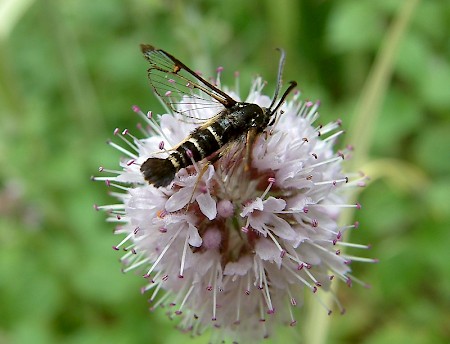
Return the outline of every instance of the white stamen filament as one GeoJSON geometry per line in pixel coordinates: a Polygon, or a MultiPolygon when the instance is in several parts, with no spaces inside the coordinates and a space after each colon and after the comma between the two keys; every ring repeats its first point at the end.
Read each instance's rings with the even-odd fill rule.
{"type": "Polygon", "coordinates": [[[180,227],[176,233],[172,237],[164,248],[163,250],[151,267],[146,274],[146,275],[150,275],[156,267],[165,254],[179,234],[183,228],[184,227],[180,227]]]}
{"type": "Polygon", "coordinates": [[[183,277],[184,268],[188,245],[189,237],[190,236],[186,235],[186,238],[184,243],[183,252],[182,254],[180,268],[179,277],[183,277]]]}

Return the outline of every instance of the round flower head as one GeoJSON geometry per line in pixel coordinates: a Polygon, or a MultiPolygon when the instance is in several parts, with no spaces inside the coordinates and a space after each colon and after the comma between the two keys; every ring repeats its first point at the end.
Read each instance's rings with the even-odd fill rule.
{"type": "MultiPolygon", "coordinates": [[[[170,317],[180,317],[178,327],[198,335],[208,328],[213,328],[213,339],[218,341],[228,337],[245,343],[268,337],[277,323],[296,325],[293,309],[301,306],[305,292],[313,293],[329,313],[330,309],[320,301],[320,292],[328,291],[333,280],[341,280],[348,284],[352,281],[349,266],[351,260],[370,261],[374,260],[347,256],[339,250],[341,246],[367,247],[342,242],[344,232],[358,224],[339,226],[337,221],[343,208],[360,206],[345,202],[345,189],[362,184],[363,176],[343,174],[342,163],[347,152],[332,149],[336,139],[342,133],[339,120],[323,126],[316,123],[318,103],[301,102],[298,93],[282,105],[274,122],[249,145],[244,132],[241,139],[226,146],[217,158],[209,162],[203,160],[179,171],[169,186],[157,188],[145,182],[139,167],[150,157],[168,158],[170,149],[186,138],[201,122],[215,114],[205,109],[195,110],[196,121],[190,121],[177,113],[168,113],[154,119],[151,113],[146,115],[134,106],[134,110],[146,121],[148,128],[139,127],[146,138],[137,139],[126,130],[116,133],[126,144],[125,148],[114,143],[109,143],[128,157],[121,162],[122,171],[102,170],[111,176],[94,178],[120,190],[113,194],[121,202],[107,206],[96,206],[110,213],[109,220],[118,222],[117,233],[126,236],[115,249],[123,248],[126,252],[122,259],[125,271],[141,269],[147,281],[142,291],[148,293],[153,310],[162,306],[170,317]]],[[[246,101],[266,107],[271,103],[270,98],[260,93],[264,84],[259,77],[254,83],[246,101]]],[[[179,107],[181,113],[185,106],[191,112],[195,98],[185,97],[179,107]]],[[[230,90],[229,95],[238,100],[239,96],[230,90]]]]}

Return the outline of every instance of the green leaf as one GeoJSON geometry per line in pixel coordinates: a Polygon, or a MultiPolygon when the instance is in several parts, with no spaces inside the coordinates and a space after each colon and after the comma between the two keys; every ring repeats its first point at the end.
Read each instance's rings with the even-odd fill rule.
{"type": "Polygon", "coordinates": [[[432,109],[441,110],[446,109],[448,114],[448,110],[450,107],[449,87],[450,83],[450,67],[448,60],[444,60],[440,57],[436,56],[432,56],[427,62],[426,67],[427,68],[426,73],[422,75],[423,79],[420,85],[420,89],[419,90],[426,104],[432,109]]]}
{"type": "Polygon", "coordinates": [[[384,32],[380,19],[376,10],[371,2],[363,1],[348,1],[340,4],[340,6],[336,6],[330,16],[327,29],[327,41],[330,48],[336,52],[342,53],[347,52],[363,51],[375,46],[380,40],[384,32]]]}
{"type": "Polygon", "coordinates": [[[415,139],[412,150],[414,154],[417,163],[425,167],[430,174],[434,176],[441,174],[450,174],[450,123],[432,123],[421,130],[420,134],[415,139]]]}
{"type": "Polygon", "coordinates": [[[393,90],[387,94],[374,135],[374,141],[373,146],[376,152],[389,156],[400,153],[403,148],[402,142],[410,133],[416,131],[420,126],[423,121],[422,110],[420,103],[417,99],[411,99],[409,95],[397,90],[393,90]]]}

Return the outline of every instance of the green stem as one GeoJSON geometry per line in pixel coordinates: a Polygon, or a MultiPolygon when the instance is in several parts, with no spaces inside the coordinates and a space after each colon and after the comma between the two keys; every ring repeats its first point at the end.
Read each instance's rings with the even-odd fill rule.
{"type": "Polygon", "coordinates": [[[396,51],[406,31],[409,22],[420,0],[408,0],[403,3],[403,5],[388,31],[386,37],[383,42],[367,80],[362,90],[360,98],[357,104],[352,122],[346,136],[346,144],[352,144],[356,149],[350,163],[349,169],[354,169],[361,165],[368,157],[373,135],[380,109],[390,81],[394,65],[396,51]]]}
{"type": "MultiPolygon", "coordinates": [[[[410,0],[404,2],[396,17],[388,31],[386,37],[363,89],[351,125],[347,134],[346,144],[352,144],[356,148],[351,161],[346,167],[350,170],[355,170],[367,160],[377,119],[382,102],[391,78],[396,50],[405,32],[419,0],[410,0]]],[[[312,344],[322,344],[327,342],[331,318],[323,308],[319,306],[314,298],[307,298],[309,315],[304,327],[305,331],[305,343],[312,344]]],[[[340,223],[345,224],[350,223],[354,215],[354,208],[350,209],[342,213],[340,223]]],[[[326,305],[332,305],[332,294],[323,292],[320,296],[326,305]]],[[[349,204],[356,203],[358,188],[349,197],[349,204]]],[[[337,294],[338,283],[333,283],[331,293],[337,294]]]]}

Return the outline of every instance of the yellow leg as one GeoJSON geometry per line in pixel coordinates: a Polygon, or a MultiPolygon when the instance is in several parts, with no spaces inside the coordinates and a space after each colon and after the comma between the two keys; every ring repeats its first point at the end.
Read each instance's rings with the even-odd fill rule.
{"type": "Polygon", "coordinates": [[[249,172],[251,168],[252,160],[252,152],[253,146],[257,136],[257,133],[256,128],[251,128],[247,133],[246,142],[246,146],[245,144],[246,149],[244,161],[244,172],[249,172]]]}
{"type": "Polygon", "coordinates": [[[188,203],[186,208],[186,212],[187,212],[191,203],[196,190],[198,186],[199,182],[206,171],[210,165],[210,161],[203,166],[198,175],[198,177],[195,183],[194,188],[188,203]]]}

